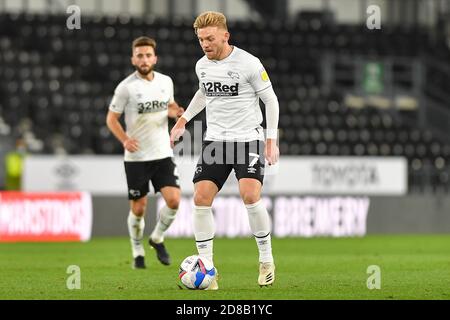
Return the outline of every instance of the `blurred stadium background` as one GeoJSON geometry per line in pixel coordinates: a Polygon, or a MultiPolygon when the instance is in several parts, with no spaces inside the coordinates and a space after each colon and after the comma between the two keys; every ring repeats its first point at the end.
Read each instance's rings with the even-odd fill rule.
{"type": "MultiPolygon", "coordinates": [[[[277,172],[267,177],[264,196],[273,218],[275,237],[362,236],[367,234],[450,233],[450,0],[286,0],[268,1],[246,0],[124,0],[104,1],[0,0],[0,187],[4,190],[21,190],[27,192],[81,192],[82,205],[93,209],[83,226],[81,240],[99,236],[127,236],[126,217],[128,206],[122,160],[122,148],[105,125],[107,108],[116,85],[133,70],[129,61],[131,41],[143,34],[157,39],[159,60],[156,69],[171,76],[175,84],[175,99],[185,108],[199,85],[193,67],[202,54],[192,28],[194,17],[202,11],[213,10],[224,12],[228,19],[232,43],[259,57],[267,69],[280,103],[279,144],[282,157],[277,172]],[[81,8],[81,28],[70,30],[66,24],[73,12],[66,12],[71,4],[81,8]],[[381,29],[369,29],[367,24],[374,12],[367,10],[373,4],[380,9],[381,29]]],[[[32,227],[20,227],[20,223],[36,224],[33,214],[14,220],[22,210],[7,204],[27,196],[2,194],[0,206],[0,240],[73,240],[73,234],[58,238],[58,230],[45,229],[41,238],[32,227]]],[[[250,236],[246,214],[231,177],[223,193],[214,203],[219,237],[250,236]]],[[[193,237],[190,220],[192,161],[180,161],[183,201],[179,216],[170,231],[169,237],[193,237]]],[[[192,134],[193,149],[183,153],[183,159],[198,155],[202,135],[192,134]]],[[[152,194],[148,218],[148,231],[153,226],[158,201],[152,194]]],[[[205,126],[205,117],[203,112],[196,119],[205,126]]],[[[194,133],[194,124],[188,127],[194,133]]]]}

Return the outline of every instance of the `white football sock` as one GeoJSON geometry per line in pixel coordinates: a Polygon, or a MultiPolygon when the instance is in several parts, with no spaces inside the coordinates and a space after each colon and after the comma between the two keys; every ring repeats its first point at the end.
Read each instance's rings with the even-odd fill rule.
{"type": "Polygon", "coordinates": [[[162,243],[164,240],[164,233],[170,226],[174,220],[178,209],[172,209],[168,207],[165,205],[159,212],[159,219],[151,235],[151,239],[156,243],[162,243]]]}
{"type": "Polygon", "coordinates": [[[195,206],[194,211],[194,231],[196,242],[196,244],[199,256],[205,257],[213,263],[213,240],[215,232],[214,218],[211,207],[201,206],[195,206]]]}
{"type": "Polygon", "coordinates": [[[270,231],[271,229],[271,222],[270,217],[262,201],[260,200],[253,204],[246,205],[248,213],[250,227],[255,238],[258,247],[259,253],[259,262],[273,262],[270,231]]]}
{"type": "Polygon", "coordinates": [[[145,226],[145,222],[144,217],[138,217],[130,211],[127,221],[128,223],[128,228],[129,232],[133,258],[135,258],[138,256],[145,256],[145,251],[142,242],[144,231],[145,226]]]}

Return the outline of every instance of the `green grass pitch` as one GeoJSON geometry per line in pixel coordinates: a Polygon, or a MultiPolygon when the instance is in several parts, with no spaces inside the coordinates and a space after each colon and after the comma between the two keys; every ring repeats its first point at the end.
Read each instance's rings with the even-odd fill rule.
{"type": "Polygon", "coordinates": [[[180,289],[177,275],[179,264],[186,256],[196,253],[194,239],[166,239],[166,245],[172,257],[172,266],[163,266],[157,261],[154,250],[146,246],[147,270],[132,270],[131,265],[131,252],[128,238],[96,238],[86,243],[0,243],[0,299],[127,299],[176,300],[181,299],[216,300],[253,299],[258,300],[283,299],[450,299],[450,235],[406,235],[384,236],[379,235],[359,238],[295,238],[273,239],[273,249],[276,265],[276,281],[272,287],[260,288],[257,284],[258,267],[256,242],[252,238],[230,239],[216,239],[214,243],[215,262],[220,274],[219,291],[207,291],[180,289]],[[369,290],[367,286],[367,267],[375,264],[381,269],[381,288],[369,290]],[[66,269],[71,265],[79,265],[81,273],[81,289],[69,290],[66,283],[69,276],[66,269]]]}

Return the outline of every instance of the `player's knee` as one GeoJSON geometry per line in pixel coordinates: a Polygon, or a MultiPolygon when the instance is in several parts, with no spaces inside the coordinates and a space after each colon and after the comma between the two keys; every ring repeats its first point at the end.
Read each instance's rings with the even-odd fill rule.
{"type": "Polygon", "coordinates": [[[131,209],[134,215],[138,216],[139,217],[143,216],[145,213],[146,207],[145,202],[139,201],[133,201],[131,209]]]}
{"type": "Polygon", "coordinates": [[[180,201],[179,197],[171,197],[166,200],[166,205],[171,209],[178,209],[179,207],[180,201]]]}
{"type": "Polygon", "coordinates": [[[210,196],[203,192],[196,191],[194,194],[194,202],[196,206],[211,206],[212,204],[213,199],[210,196]]]}
{"type": "Polygon", "coordinates": [[[132,211],[135,216],[140,217],[144,216],[145,210],[145,208],[139,207],[133,207],[132,211]]]}
{"type": "Polygon", "coordinates": [[[259,201],[260,199],[260,194],[257,192],[252,191],[242,192],[241,196],[244,203],[244,204],[248,205],[253,204],[259,201]]]}

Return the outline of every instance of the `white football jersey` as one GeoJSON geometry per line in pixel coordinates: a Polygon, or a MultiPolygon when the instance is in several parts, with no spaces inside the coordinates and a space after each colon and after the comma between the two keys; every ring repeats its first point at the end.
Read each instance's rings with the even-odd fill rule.
{"type": "Polygon", "coordinates": [[[218,141],[233,141],[244,142],[256,140],[264,140],[264,133],[261,124],[263,118],[257,94],[267,89],[272,85],[265,69],[258,58],[235,46],[230,55],[222,60],[209,60],[205,55],[196,63],[196,73],[199,80],[199,86],[206,97],[206,111],[207,129],[205,140],[218,141]]]}
{"type": "Polygon", "coordinates": [[[153,80],[149,81],[142,78],[135,72],[120,83],[116,89],[108,110],[118,113],[125,113],[125,122],[127,135],[137,140],[139,144],[139,150],[135,152],[131,153],[125,150],[125,161],[148,161],[162,159],[169,157],[173,157],[173,152],[170,146],[170,138],[168,130],[168,105],[174,102],[174,92],[172,79],[168,76],[155,72],[153,80]]]}

